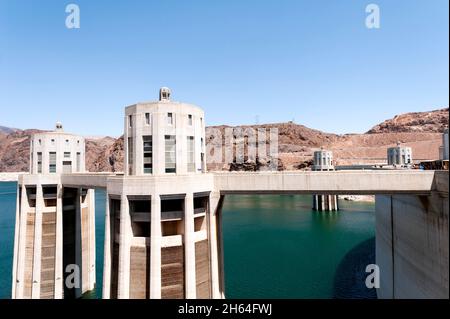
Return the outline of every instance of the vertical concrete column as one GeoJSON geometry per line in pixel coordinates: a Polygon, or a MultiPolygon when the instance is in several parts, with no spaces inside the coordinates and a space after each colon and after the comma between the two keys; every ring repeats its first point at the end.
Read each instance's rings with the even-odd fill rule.
{"type": "MultiPolygon", "coordinates": [[[[133,140],[133,175],[138,175],[139,173],[138,166],[142,166],[143,165],[139,165],[142,163],[143,159],[138,157],[139,152],[142,148],[142,144],[141,146],[139,142],[138,144],[138,140],[140,141],[142,140],[141,136],[137,136],[138,115],[139,114],[135,114],[131,117],[133,117],[133,126],[131,129],[133,140]]],[[[144,155],[140,154],[142,158],[143,156],[144,155]]]]}
{"type": "Polygon", "coordinates": [[[121,199],[120,223],[119,256],[119,263],[118,286],[118,299],[128,299],[129,297],[130,264],[130,233],[131,223],[130,219],[128,199],[126,195],[122,194],[121,199]]]}
{"type": "Polygon", "coordinates": [[[86,165],[85,161],[86,155],[85,156],[86,144],[85,139],[82,140],[82,145],[80,155],[81,159],[80,164],[80,172],[84,173],[85,171],[86,173],[86,165]]]}
{"type": "Polygon", "coordinates": [[[19,201],[21,189],[20,184],[17,184],[16,193],[16,208],[15,227],[13,260],[12,281],[12,285],[11,298],[15,300],[16,292],[17,269],[18,255],[19,242],[20,224],[20,201],[19,201]]]}
{"type": "Polygon", "coordinates": [[[24,287],[25,258],[26,236],[27,221],[29,208],[26,187],[23,183],[20,187],[21,189],[21,214],[19,229],[18,228],[19,234],[17,266],[17,274],[16,283],[17,285],[15,299],[23,299],[24,287]]]}
{"type": "Polygon", "coordinates": [[[89,221],[89,268],[90,266],[89,273],[89,290],[93,290],[95,288],[96,280],[96,255],[95,232],[96,234],[95,225],[95,189],[88,189],[89,221]]]}
{"type": "Polygon", "coordinates": [[[153,174],[156,175],[165,174],[165,133],[166,113],[154,113],[152,120],[152,136],[153,150],[158,150],[158,152],[154,151],[152,155],[153,165],[153,174]]]}
{"type": "Polygon", "coordinates": [[[209,240],[210,244],[211,266],[211,277],[212,299],[218,299],[222,298],[222,293],[220,287],[220,271],[219,267],[221,267],[219,260],[218,240],[221,240],[218,238],[217,221],[217,215],[220,214],[221,204],[221,198],[219,192],[211,192],[209,199],[209,215],[209,240]]]}
{"type": "Polygon", "coordinates": [[[162,238],[161,225],[161,202],[159,194],[153,194],[151,200],[151,223],[150,246],[150,299],[161,299],[161,242],[162,238]]]}
{"type": "Polygon", "coordinates": [[[43,149],[42,156],[42,174],[49,174],[49,153],[47,150],[48,145],[46,140],[45,139],[41,142],[43,143],[42,151],[43,149]]]}
{"type": "Polygon", "coordinates": [[[82,293],[82,284],[83,280],[82,275],[83,271],[82,266],[82,242],[81,211],[81,188],[77,188],[75,196],[75,231],[75,262],[79,269],[79,274],[80,278],[78,278],[80,281],[80,286],[75,288],[75,298],[81,297],[82,293]]]}
{"type": "MultiPolygon", "coordinates": [[[[144,162],[143,147],[142,129],[141,127],[138,131],[136,127],[135,130],[134,138],[135,150],[135,161],[134,166],[136,175],[143,175],[143,160],[144,162]]],[[[138,124],[143,122],[141,122],[141,118],[138,113],[136,116],[136,121],[135,126],[140,125],[138,124]]]]}
{"type": "Polygon", "coordinates": [[[63,174],[63,166],[62,164],[64,159],[64,155],[62,151],[61,153],[59,150],[63,150],[65,149],[64,140],[63,138],[56,138],[55,140],[56,146],[55,150],[56,154],[56,174],[63,174]]]}
{"type": "Polygon", "coordinates": [[[128,121],[128,117],[129,116],[125,115],[124,120],[124,165],[123,170],[124,172],[124,176],[128,176],[129,174],[129,158],[128,153],[129,155],[128,148],[128,142],[129,132],[128,121]]]}
{"type": "Polygon", "coordinates": [[[201,135],[202,130],[200,124],[200,118],[194,116],[193,121],[193,133],[195,137],[194,138],[194,152],[195,172],[197,173],[202,170],[201,169],[201,152],[202,148],[201,141],[202,137],[204,141],[204,138],[202,134],[201,135]]]}
{"type": "Polygon", "coordinates": [[[184,237],[185,259],[185,279],[186,299],[196,299],[196,282],[195,259],[195,237],[194,218],[193,197],[193,193],[189,192],[185,195],[184,208],[184,220],[185,232],[184,237]]]}
{"type": "Polygon", "coordinates": [[[103,274],[102,295],[102,299],[110,299],[111,269],[111,250],[112,252],[111,238],[110,205],[109,195],[107,192],[106,196],[106,200],[105,209],[106,209],[105,216],[105,226],[104,249],[104,263],[103,274]]]}
{"type": "Polygon", "coordinates": [[[63,299],[63,284],[64,286],[63,277],[63,219],[63,213],[62,215],[63,207],[62,199],[63,195],[63,188],[61,184],[57,184],[57,192],[56,215],[56,237],[55,260],[55,290],[54,299],[63,299]]]}
{"type": "Polygon", "coordinates": [[[187,120],[187,115],[174,113],[175,117],[176,135],[176,174],[187,174],[187,136],[186,132],[187,120]]]}
{"type": "Polygon", "coordinates": [[[35,157],[36,157],[35,155],[34,146],[33,148],[34,139],[32,136],[30,140],[30,144],[31,156],[29,163],[29,169],[28,173],[31,174],[35,174],[34,169],[34,168],[36,165],[34,164],[36,160],[35,157]]]}
{"type": "MultiPolygon", "coordinates": [[[[129,123],[130,119],[130,115],[126,115],[125,118],[125,131],[126,144],[125,142],[126,148],[126,153],[127,165],[125,169],[127,175],[136,175],[136,172],[134,171],[135,163],[135,155],[136,153],[135,148],[134,127],[132,127],[130,127],[129,123]],[[131,147],[133,151],[130,158],[130,156],[129,148],[130,148],[131,147]],[[129,137],[133,140],[129,143],[129,137]],[[130,164],[132,164],[131,167],[131,173],[130,170],[130,164]]],[[[135,124],[135,119],[134,115],[131,114],[131,118],[132,124],[134,126],[135,124]]]]}
{"type": "Polygon", "coordinates": [[[41,266],[42,226],[42,218],[44,202],[43,197],[43,191],[42,186],[40,183],[36,185],[36,202],[35,223],[34,246],[33,270],[32,287],[32,299],[40,299],[40,281],[41,266]]]}

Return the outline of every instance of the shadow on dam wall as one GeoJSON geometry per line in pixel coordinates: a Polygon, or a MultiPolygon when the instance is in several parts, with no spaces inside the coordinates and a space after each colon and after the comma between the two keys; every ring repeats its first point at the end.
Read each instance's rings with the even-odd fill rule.
{"type": "Polygon", "coordinates": [[[338,266],[334,278],[333,293],[333,297],[337,299],[377,299],[376,289],[368,289],[365,284],[365,280],[370,273],[365,273],[366,266],[370,264],[375,264],[375,237],[373,237],[360,243],[350,250],[344,257],[338,266]]]}

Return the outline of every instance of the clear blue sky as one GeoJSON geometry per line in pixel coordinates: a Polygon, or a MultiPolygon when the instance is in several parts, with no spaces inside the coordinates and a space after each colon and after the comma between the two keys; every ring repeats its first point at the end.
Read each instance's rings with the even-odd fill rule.
{"type": "Polygon", "coordinates": [[[123,130],[123,107],[137,102],[157,99],[159,86],[170,86],[174,99],[196,104],[205,109],[207,124],[254,124],[258,114],[260,123],[288,121],[292,120],[310,127],[336,133],[363,132],[378,123],[399,113],[430,110],[449,106],[449,83],[448,0],[302,0],[162,0],[142,1],[104,0],[44,1],[0,0],[0,125],[13,127],[51,129],[57,120],[63,122],[67,131],[88,135],[121,135],[123,130]],[[381,30],[365,28],[365,6],[370,3],[379,4],[381,11],[381,30]],[[65,26],[65,6],[70,3],[78,4],[81,11],[81,28],[69,30],[65,26]]]}

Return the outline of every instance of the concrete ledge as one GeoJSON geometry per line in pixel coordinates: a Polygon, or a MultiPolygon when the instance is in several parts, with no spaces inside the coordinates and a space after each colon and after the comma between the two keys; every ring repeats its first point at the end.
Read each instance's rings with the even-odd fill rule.
{"type": "Polygon", "coordinates": [[[22,172],[12,172],[10,173],[0,173],[0,182],[17,182],[19,178],[19,175],[26,174],[28,173],[22,172]]]}
{"type": "Polygon", "coordinates": [[[376,194],[404,194],[429,195],[435,187],[435,171],[397,170],[399,171],[325,171],[293,172],[238,172],[214,173],[215,188],[223,195],[232,194],[334,194],[340,195],[349,194],[361,195],[376,194]]]}
{"type": "Polygon", "coordinates": [[[82,174],[69,174],[65,175],[65,174],[61,175],[61,183],[66,187],[76,187],[97,188],[106,188],[107,184],[108,177],[115,177],[117,174],[109,173],[84,173],[82,174]]]}
{"type": "Polygon", "coordinates": [[[38,174],[34,175],[28,174],[24,174],[19,176],[19,182],[20,184],[29,185],[56,185],[60,183],[60,175],[54,174],[38,174]]]}
{"type": "MultiPolygon", "coordinates": [[[[390,194],[430,195],[432,191],[437,192],[443,196],[448,196],[449,171],[441,171],[396,170],[390,171],[354,171],[349,170],[345,171],[300,171],[294,172],[290,171],[276,172],[215,172],[207,175],[212,176],[215,189],[224,195],[229,194],[330,194],[343,195],[352,194],[357,195],[390,194]]],[[[178,186],[172,182],[177,177],[177,182],[188,180],[193,176],[167,176],[124,177],[121,175],[109,173],[85,173],[83,174],[75,174],[61,175],[61,183],[67,187],[105,188],[109,185],[120,184],[137,184],[141,187],[149,187],[149,183],[155,183],[162,188],[174,188],[178,186]]],[[[0,181],[18,181],[20,173],[0,173],[0,181]]],[[[195,180],[202,180],[196,177],[195,180]]],[[[23,178],[28,175],[22,175],[23,178]]]]}

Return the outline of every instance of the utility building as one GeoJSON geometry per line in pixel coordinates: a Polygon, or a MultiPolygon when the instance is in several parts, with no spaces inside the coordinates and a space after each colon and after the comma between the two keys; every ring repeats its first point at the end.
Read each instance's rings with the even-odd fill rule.
{"type": "Polygon", "coordinates": [[[412,151],[411,147],[403,146],[402,146],[400,142],[397,142],[397,146],[388,148],[387,151],[387,155],[388,165],[398,166],[403,167],[408,167],[412,166],[413,162],[412,161],[412,151]]]}

